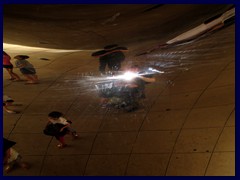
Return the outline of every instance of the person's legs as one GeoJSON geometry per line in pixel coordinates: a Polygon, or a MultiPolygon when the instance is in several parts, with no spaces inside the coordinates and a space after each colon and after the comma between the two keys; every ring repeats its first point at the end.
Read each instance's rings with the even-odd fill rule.
{"type": "Polygon", "coordinates": [[[74,139],[78,138],[78,136],[76,130],[75,131],[72,127],[68,127],[69,132],[72,136],[74,139]]]}
{"type": "Polygon", "coordinates": [[[13,69],[9,69],[9,71],[11,75],[11,77],[12,77],[17,80],[21,80],[21,79],[17,74],[13,72],[13,69]]]}
{"type": "Polygon", "coordinates": [[[10,76],[10,80],[14,80],[15,78],[12,73],[12,69],[10,68],[5,68],[9,74],[10,76]]]}
{"type": "Polygon", "coordinates": [[[13,65],[3,65],[3,68],[7,70],[6,71],[9,73],[10,77],[10,80],[20,80],[20,78],[17,74],[13,72],[13,65]]]}
{"type": "Polygon", "coordinates": [[[64,136],[56,136],[55,135],[56,139],[61,143],[56,146],[59,148],[63,148],[67,146],[64,139],[64,136]]]}
{"type": "Polygon", "coordinates": [[[30,168],[30,165],[27,163],[22,161],[22,156],[20,155],[19,154],[16,160],[16,164],[20,166],[21,168],[28,169],[30,168]]]}
{"type": "Polygon", "coordinates": [[[136,88],[130,88],[128,89],[128,93],[126,95],[126,102],[127,106],[126,104],[125,109],[129,112],[131,112],[137,110],[139,106],[138,99],[139,99],[138,95],[139,91],[138,93],[139,90],[138,87],[134,87],[136,88]]]}
{"type": "Polygon", "coordinates": [[[36,79],[33,75],[35,74],[35,69],[32,69],[20,68],[21,73],[25,76],[27,80],[28,80],[26,84],[36,84],[37,82],[36,83],[36,79]]]}
{"type": "Polygon", "coordinates": [[[16,73],[12,72],[12,74],[16,80],[21,80],[21,79],[16,73]]]}
{"type": "Polygon", "coordinates": [[[37,82],[36,83],[35,78],[32,78],[34,77],[30,74],[22,74],[26,77],[27,81],[26,83],[29,84],[36,84],[37,82]]]}
{"type": "Polygon", "coordinates": [[[38,83],[38,79],[37,75],[33,74],[29,74],[30,77],[31,75],[32,80],[33,78],[34,83],[38,83]]]}
{"type": "Polygon", "coordinates": [[[36,82],[37,81],[39,80],[37,75],[35,74],[33,74],[33,76],[36,82]]]}
{"type": "Polygon", "coordinates": [[[6,173],[8,173],[13,170],[13,167],[14,169],[17,164],[15,159],[14,161],[11,162],[6,165],[4,170],[5,170],[6,173]]]}

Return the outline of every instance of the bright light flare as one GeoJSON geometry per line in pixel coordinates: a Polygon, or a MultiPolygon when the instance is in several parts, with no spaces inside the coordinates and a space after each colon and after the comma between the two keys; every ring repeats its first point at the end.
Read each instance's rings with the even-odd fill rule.
{"type": "Polygon", "coordinates": [[[128,80],[129,81],[133,79],[134,78],[138,77],[138,74],[136,73],[131,72],[127,72],[122,75],[122,79],[128,80]]]}
{"type": "Polygon", "coordinates": [[[121,79],[129,81],[133,79],[134,78],[138,77],[139,76],[138,73],[136,73],[128,71],[129,72],[126,72],[122,75],[115,76],[111,77],[107,77],[107,79],[121,79]]]}
{"type": "Polygon", "coordinates": [[[150,68],[147,69],[153,72],[162,73],[164,73],[164,71],[160,71],[156,69],[150,68]]]}

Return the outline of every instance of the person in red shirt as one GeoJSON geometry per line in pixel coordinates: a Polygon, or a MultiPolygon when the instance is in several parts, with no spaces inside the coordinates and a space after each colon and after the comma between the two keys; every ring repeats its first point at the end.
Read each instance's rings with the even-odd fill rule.
{"type": "Polygon", "coordinates": [[[11,58],[7,53],[3,51],[3,68],[5,68],[8,72],[10,76],[10,80],[18,81],[22,80],[20,78],[17,74],[13,72],[13,64],[10,62],[11,58]]]}

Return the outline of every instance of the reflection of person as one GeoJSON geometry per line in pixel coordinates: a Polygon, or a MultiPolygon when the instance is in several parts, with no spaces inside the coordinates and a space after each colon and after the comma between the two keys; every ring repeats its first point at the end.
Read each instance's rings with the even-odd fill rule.
{"type": "Polygon", "coordinates": [[[156,81],[152,74],[147,73],[145,72],[141,72],[139,66],[135,65],[129,68],[123,75],[116,76],[116,79],[112,81],[112,86],[109,86],[109,88],[98,88],[102,91],[99,92],[99,97],[100,95],[101,99],[100,105],[103,107],[107,107],[110,99],[113,97],[124,99],[126,101],[130,104],[134,103],[137,104],[139,99],[142,99],[146,97],[145,94],[145,84],[152,83],[156,81]]]}
{"type": "Polygon", "coordinates": [[[11,146],[13,146],[17,143],[16,142],[8,140],[8,139],[3,138],[3,164],[5,167],[5,172],[9,172],[16,166],[20,166],[22,168],[28,169],[30,167],[28,163],[24,162],[22,162],[22,156],[11,146]]]}
{"type": "Polygon", "coordinates": [[[143,98],[147,97],[145,95],[145,84],[150,83],[152,83],[156,81],[156,79],[150,74],[148,74],[144,75],[144,74],[140,72],[140,69],[138,65],[134,65],[129,68],[130,73],[131,72],[139,74],[132,80],[130,82],[128,86],[129,87],[132,89],[132,93],[134,93],[134,94],[139,96],[139,97],[143,98]]]}
{"type": "MultiPolygon", "coordinates": [[[[78,136],[76,132],[71,126],[71,123],[73,123],[62,116],[64,115],[60,112],[56,111],[53,111],[49,113],[48,116],[49,123],[56,124],[61,124],[63,125],[61,129],[60,128],[60,132],[63,132],[65,128],[67,133],[70,132],[73,137],[73,138],[77,138],[78,136]]],[[[67,134],[65,133],[62,134],[54,136],[56,137],[56,139],[61,143],[57,145],[59,148],[63,148],[67,146],[65,142],[64,137],[67,134]]]]}
{"type": "Polygon", "coordinates": [[[18,55],[13,58],[18,59],[15,62],[17,68],[19,68],[21,72],[27,79],[28,80],[26,84],[37,84],[38,82],[38,78],[36,74],[36,71],[32,64],[26,60],[27,58],[28,60],[29,56],[23,55],[18,55]]]}
{"type": "Polygon", "coordinates": [[[9,106],[13,106],[13,104],[14,100],[10,97],[6,95],[3,95],[3,109],[7,112],[11,114],[15,114],[19,112],[12,110],[11,110],[7,107],[9,106]]]}
{"type": "Polygon", "coordinates": [[[116,44],[112,44],[104,47],[104,50],[98,51],[93,53],[92,56],[100,58],[99,59],[99,71],[103,74],[105,74],[106,65],[107,66],[110,71],[116,71],[120,70],[121,66],[121,63],[125,60],[125,56],[123,52],[129,50],[125,47],[120,47],[116,44]]]}
{"type": "Polygon", "coordinates": [[[8,72],[10,76],[10,80],[18,81],[22,80],[20,78],[17,74],[13,72],[13,64],[10,62],[11,58],[7,53],[3,51],[3,68],[5,68],[8,72]]]}

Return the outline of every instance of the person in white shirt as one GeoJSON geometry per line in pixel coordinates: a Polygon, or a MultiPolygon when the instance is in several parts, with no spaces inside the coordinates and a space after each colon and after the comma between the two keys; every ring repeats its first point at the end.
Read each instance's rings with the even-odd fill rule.
{"type": "Polygon", "coordinates": [[[78,138],[78,136],[75,130],[71,127],[71,123],[72,123],[71,121],[66,119],[61,112],[55,111],[53,111],[48,114],[48,119],[49,123],[56,124],[61,124],[63,125],[60,130],[60,134],[55,136],[56,138],[56,139],[61,143],[57,145],[57,147],[62,148],[66,147],[67,146],[65,142],[64,137],[66,133],[63,133],[61,135],[61,132],[64,132],[65,129],[67,133],[71,133],[71,135],[72,135],[74,139],[78,138]]]}

